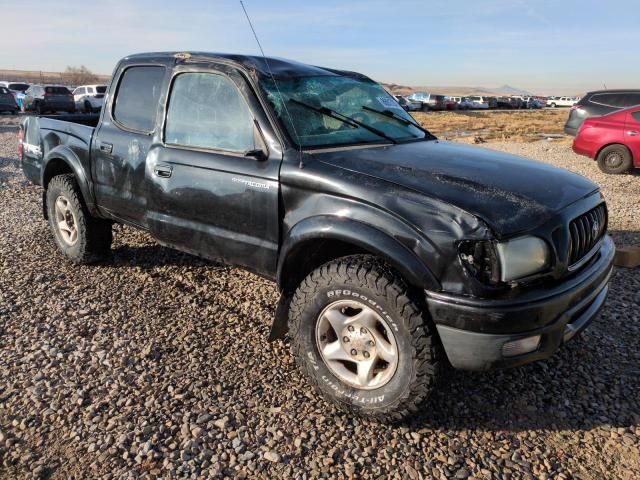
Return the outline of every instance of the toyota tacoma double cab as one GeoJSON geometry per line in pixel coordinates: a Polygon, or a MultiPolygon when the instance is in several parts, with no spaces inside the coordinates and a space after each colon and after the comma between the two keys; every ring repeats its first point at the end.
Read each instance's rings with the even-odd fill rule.
{"type": "Polygon", "coordinates": [[[472,371],[514,366],[549,357],[595,318],[607,295],[615,247],[607,233],[607,207],[598,186],[578,175],[531,160],[476,147],[441,141],[422,128],[380,85],[360,74],[272,58],[192,52],[134,54],[118,62],[100,115],[25,118],[18,131],[22,167],[26,177],[43,188],[43,209],[61,253],[77,265],[98,261],[109,255],[114,221],[145,230],[162,244],[209,259],[243,267],[276,282],[280,295],[269,337],[289,337],[299,366],[323,395],[351,413],[382,419],[401,419],[419,410],[448,366],[472,371]]]}

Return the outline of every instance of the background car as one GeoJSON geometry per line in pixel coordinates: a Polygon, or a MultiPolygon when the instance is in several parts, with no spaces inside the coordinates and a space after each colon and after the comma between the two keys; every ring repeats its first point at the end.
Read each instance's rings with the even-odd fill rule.
{"type": "Polygon", "coordinates": [[[15,99],[14,95],[9,91],[9,89],[3,86],[0,86],[0,111],[8,111],[14,114],[18,111],[18,106],[15,99]]]}
{"type": "Polygon", "coordinates": [[[488,100],[485,99],[488,97],[476,96],[470,96],[469,98],[473,103],[474,101],[474,108],[477,109],[488,109],[489,105],[488,100]]]}
{"type": "Polygon", "coordinates": [[[100,110],[103,104],[105,95],[107,90],[107,85],[85,85],[83,86],[79,86],[73,91],[74,101],[77,109],[82,110],[87,113],[92,113],[100,110]]]}
{"type": "Polygon", "coordinates": [[[429,93],[425,92],[415,92],[406,97],[410,101],[420,103],[421,107],[421,110],[425,111],[430,109],[430,104],[432,101],[431,97],[433,96],[429,93]]]}
{"type": "Polygon", "coordinates": [[[603,172],[613,174],[626,173],[634,167],[640,167],[640,105],[630,108],[621,110],[599,117],[592,117],[585,120],[580,127],[573,143],[573,152],[596,159],[599,167],[603,172]]]}
{"type": "Polygon", "coordinates": [[[552,108],[561,107],[572,107],[577,101],[575,97],[561,96],[563,97],[550,97],[547,102],[547,106],[552,108]]]}
{"type": "Polygon", "coordinates": [[[26,93],[24,104],[26,110],[30,110],[34,111],[38,114],[42,114],[51,111],[51,112],[64,111],[72,113],[76,111],[74,98],[71,92],[65,86],[55,85],[31,85],[26,93]]]}
{"type": "Polygon", "coordinates": [[[445,96],[444,103],[445,101],[445,109],[448,110],[457,110],[458,108],[458,101],[453,97],[449,96],[445,96]]]}
{"type": "Polygon", "coordinates": [[[568,118],[564,128],[565,133],[575,136],[579,128],[585,119],[594,116],[600,116],[625,108],[637,105],[640,105],[640,90],[626,89],[628,90],[605,90],[589,92],[572,107],[568,118]]]}
{"type": "Polygon", "coordinates": [[[420,111],[422,107],[422,103],[412,101],[400,95],[396,95],[395,98],[405,111],[420,111]]]}
{"type": "Polygon", "coordinates": [[[496,99],[497,103],[496,108],[501,109],[509,109],[513,108],[510,98],[502,96],[496,99]]]}
{"type": "Polygon", "coordinates": [[[26,90],[31,86],[27,83],[21,82],[4,81],[0,81],[0,86],[6,87],[13,95],[19,108],[22,108],[26,90]]]}

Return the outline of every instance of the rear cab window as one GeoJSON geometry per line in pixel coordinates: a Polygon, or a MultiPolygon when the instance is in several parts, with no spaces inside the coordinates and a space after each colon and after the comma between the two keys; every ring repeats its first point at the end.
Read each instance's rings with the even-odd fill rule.
{"type": "Polygon", "coordinates": [[[140,132],[149,133],[154,130],[157,111],[160,99],[165,73],[165,66],[133,66],[127,68],[121,76],[117,89],[112,110],[112,116],[117,125],[126,129],[140,132]]]}

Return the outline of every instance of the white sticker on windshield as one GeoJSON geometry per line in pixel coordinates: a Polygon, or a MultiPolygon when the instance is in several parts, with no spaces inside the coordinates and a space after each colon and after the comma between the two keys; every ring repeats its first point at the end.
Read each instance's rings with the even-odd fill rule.
{"type": "Polygon", "coordinates": [[[393,98],[380,96],[381,97],[377,97],[377,99],[383,107],[388,108],[402,108],[392,99],[393,98]]]}

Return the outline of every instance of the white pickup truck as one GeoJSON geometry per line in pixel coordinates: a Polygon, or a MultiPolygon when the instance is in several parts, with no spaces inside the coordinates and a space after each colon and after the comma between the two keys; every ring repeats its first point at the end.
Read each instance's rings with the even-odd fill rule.
{"type": "Polygon", "coordinates": [[[576,97],[571,97],[563,96],[561,97],[549,97],[546,104],[548,108],[549,107],[555,108],[556,107],[571,107],[576,104],[578,100],[576,97]]]}

